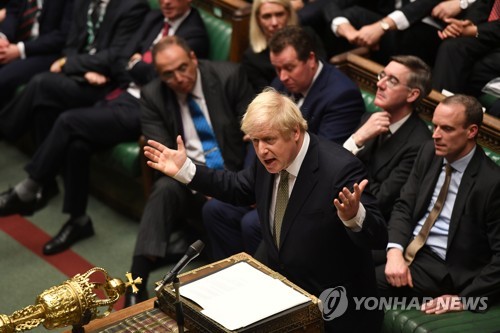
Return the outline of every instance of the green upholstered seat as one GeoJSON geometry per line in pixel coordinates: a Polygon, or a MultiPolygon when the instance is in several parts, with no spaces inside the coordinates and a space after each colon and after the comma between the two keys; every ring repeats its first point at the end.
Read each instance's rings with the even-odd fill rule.
{"type": "Polygon", "coordinates": [[[487,311],[482,313],[466,311],[436,315],[428,315],[418,310],[388,310],[385,315],[382,333],[429,333],[433,332],[446,333],[491,333],[500,331],[500,305],[495,305],[487,311]]]}
{"type": "Polygon", "coordinates": [[[209,59],[217,61],[225,61],[229,60],[229,54],[231,39],[232,29],[229,23],[215,16],[216,14],[215,12],[214,15],[210,14],[206,11],[198,8],[201,16],[205,24],[210,41],[209,59]]]}
{"type": "Polygon", "coordinates": [[[364,90],[361,90],[362,97],[364,101],[366,111],[372,113],[380,110],[380,108],[379,108],[373,104],[375,97],[373,94],[364,90]]]}

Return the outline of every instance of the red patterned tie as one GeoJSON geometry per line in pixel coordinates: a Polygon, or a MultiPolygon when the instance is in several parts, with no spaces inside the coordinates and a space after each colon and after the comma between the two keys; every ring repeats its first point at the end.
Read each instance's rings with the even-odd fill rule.
{"type": "Polygon", "coordinates": [[[36,19],[37,13],[39,9],[37,2],[37,0],[28,0],[27,3],[26,8],[22,14],[20,23],[18,31],[18,38],[21,42],[27,40],[31,37],[32,29],[36,19]]]}
{"type": "MultiPolygon", "coordinates": [[[[144,53],[142,57],[142,61],[149,64],[152,63],[152,56],[151,47],[149,50],[144,53]]],[[[162,31],[162,37],[167,36],[170,28],[170,24],[166,22],[165,21],[162,31]]]]}
{"type": "Polygon", "coordinates": [[[163,37],[168,36],[169,31],[170,27],[170,24],[167,22],[165,22],[164,25],[162,32],[162,35],[163,37]]]}
{"type": "Polygon", "coordinates": [[[489,22],[491,21],[498,20],[500,17],[500,0],[495,0],[495,1],[492,7],[488,20],[489,22]]]}

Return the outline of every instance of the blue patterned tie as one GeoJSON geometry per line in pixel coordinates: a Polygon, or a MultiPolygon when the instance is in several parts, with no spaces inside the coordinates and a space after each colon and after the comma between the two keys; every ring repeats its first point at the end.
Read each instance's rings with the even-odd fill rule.
{"type": "Polygon", "coordinates": [[[192,95],[188,95],[187,101],[193,122],[197,132],[202,144],[206,161],[206,165],[210,168],[219,169],[223,169],[224,165],[224,162],[213,131],[207,120],[203,114],[201,109],[197,102],[194,99],[192,95]]]}

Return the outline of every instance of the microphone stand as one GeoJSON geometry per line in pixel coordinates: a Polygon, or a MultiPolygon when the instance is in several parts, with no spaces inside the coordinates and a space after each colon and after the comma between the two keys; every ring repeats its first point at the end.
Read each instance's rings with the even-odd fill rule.
{"type": "Polygon", "coordinates": [[[180,333],[184,333],[184,315],[183,310],[182,303],[180,299],[180,293],[179,289],[180,287],[180,283],[179,279],[176,274],[173,280],[173,284],[175,291],[175,300],[174,304],[176,309],[176,319],[178,327],[178,332],[180,333]]]}

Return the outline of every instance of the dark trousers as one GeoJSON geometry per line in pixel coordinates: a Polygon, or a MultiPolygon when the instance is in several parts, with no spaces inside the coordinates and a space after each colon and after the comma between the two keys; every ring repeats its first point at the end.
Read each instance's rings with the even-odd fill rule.
{"type": "Polygon", "coordinates": [[[63,212],[76,216],[83,215],[86,210],[89,188],[88,190],[89,167],[91,155],[96,151],[106,149],[120,142],[137,140],[140,134],[140,119],[139,100],[127,93],[123,93],[116,99],[109,102],[105,101],[98,103],[95,107],[73,109],[65,112],[58,117],[51,131],[25,168],[31,178],[42,183],[46,183],[53,179],[62,168],[65,187],[63,212]]]}
{"type": "Polygon", "coordinates": [[[405,287],[397,288],[390,285],[387,281],[385,275],[385,264],[376,267],[376,275],[380,296],[417,297],[437,297],[446,294],[457,294],[447,270],[444,260],[439,257],[428,247],[424,246],[417,254],[414,260],[410,266],[410,270],[414,287],[405,287]]]}
{"type": "Polygon", "coordinates": [[[486,43],[477,38],[471,37],[461,37],[457,38],[450,38],[443,41],[439,47],[432,76],[433,88],[439,91],[445,89],[454,93],[463,93],[477,96],[481,94],[481,90],[485,84],[494,78],[500,76],[500,47],[494,46],[490,43],[486,43]]]}
{"type": "Polygon", "coordinates": [[[206,201],[206,197],[199,193],[193,193],[188,187],[169,177],[161,174],[154,183],[152,190],[145,207],[142,215],[134,252],[134,256],[148,256],[160,258],[164,258],[167,252],[170,237],[176,226],[185,227],[200,234],[204,231],[199,229],[201,222],[201,211],[202,207],[206,201]]]}
{"type": "Polygon", "coordinates": [[[41,55],[39,56],[29,57],[25,59],[19,59],[7,64],[0,66],[0,108],[7,104],[14,95],[16,91],[21,85],[25,84],[36,74],[49,70],[51,65],[60,55],[41,55]]]}
{"type": "Polygon", "coordinates": [[[257,210],[250,207],[240,207],[225,203],[216,199],[211,199],[204,205],[202,213],[203,221],[213,252],[213,260],[220,260],[240,252],[246,252],[251,255],[255,253],[262,239],[261,229],[259,220],[257,210]]]}
{"type": "Polygon", "coordinates": [[[45,72],[37,75],[32,78],[26,86],[22,93],[18,95],[0,111],[0,130],[7,139],[11,140],[15,140],[28,130],[33,123],[37,123],[37,130],[35,134],[37,143],[40,144],[47,135],[55,120],[61,112],[78,107],[91,106],[103,98],[111,88],[107,85],[101,86],[93,86],[81,81],[81,77],[77,80],[60,73],[45,72]]]}

